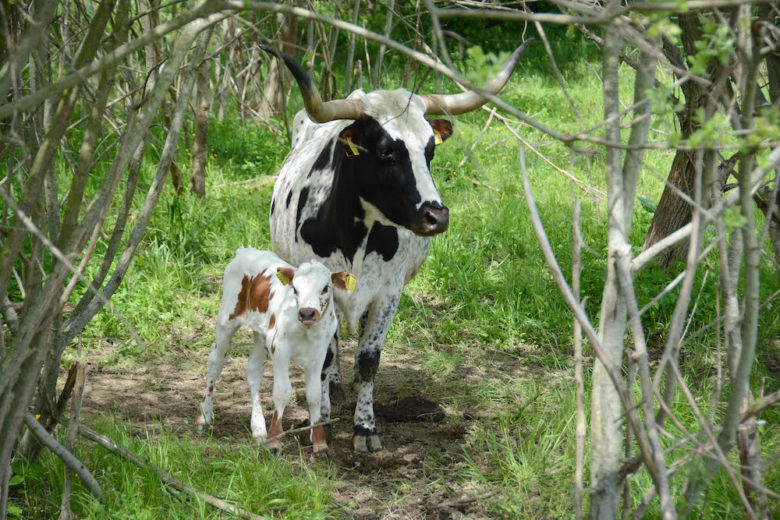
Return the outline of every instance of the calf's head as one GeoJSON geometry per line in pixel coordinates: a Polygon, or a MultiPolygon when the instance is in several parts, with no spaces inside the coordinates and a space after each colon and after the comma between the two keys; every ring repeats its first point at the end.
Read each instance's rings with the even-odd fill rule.
{"type": "Polygon", "coordinates": [[[350,290],[354,289],[355,279],[350,273],[342,272],[331,273],[325,266],[317,261],[303,263],[299,268],[280,267],[277,271],[277,276],[283,283],[291,288],[298,320],[305,326],[309,327],[320,321],[322,317],[326,315],[333,301],[333,289],[350,290]]]}

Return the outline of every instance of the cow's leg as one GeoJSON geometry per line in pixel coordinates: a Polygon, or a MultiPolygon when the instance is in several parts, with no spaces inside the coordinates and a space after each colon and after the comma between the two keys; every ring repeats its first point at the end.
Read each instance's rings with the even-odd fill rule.
{"type": "Polygon", "coordinates": [[[304,371],[306,384],[306,395],[310,418],[309,425],[316,425],[310,432],[310,437],[313,447],[314,455],[326,453],[328,449],[325,430],[323,426],[318,424],[322,422],[321,409],[321,401],[323,396],[321,380],[320,374],[324,356],[320,356],[310,364],[304,367],[304,371]]]}
{"type": "Polygon", "coordinates": [[[395,295],[374,303],[361,320],[361,327],[359,344],[356,354],[356,371],[357,401],[354,419],[354,425],[353,448],[359,452],[373,452],[381,449],[381,444],[377,431],[373,407],[373,393],[374,379],[378,366],[382,346],[387,334],[392,319],[397,309],[400,295],[395,295]]]}
{"type": "MultiPolygon", "coordinates": [[[[289,357],[281,356],[280,351],[278,347],[276,353],[272,358],[273,370],[273,400],[275,409],[268,434],[269,439],[277,436],[283,433],[282,420],[283,414],[286,407],[290,400],[292,393],[292,389],[289,377],[289,367],[290,361],[289,357]]],[[[281,449],[282,445],[281,439],[275,439],[266,443],[267,448],[274,454],[281,449]]]]}
{"type": "Polygon", "coordinates": [[[265,338],[260,334],[254,331],[254,347],[249,357],[248,364],[247,375],[250,391],[252,405],[251,422],[251,429],[253,437],[259,442],[265,441],[267,435],[266,424],[263,412],[261,394],[261,388],[263,376],[265,353],[265,338]]]}
{"type": "Polygon", "coordinates": [[[200,413],[197,420],[198,431],[203,431],[205,426],[212,424],[213,416],[213,394],[216,381],[223,369],[226,360],[226,356],[232,336],[241,325],[240,319],[230,321],[218,322],[216,329],[216,340],[212,345],[207,365],[207,379],[205,391],[200,406],[200,413]]]}

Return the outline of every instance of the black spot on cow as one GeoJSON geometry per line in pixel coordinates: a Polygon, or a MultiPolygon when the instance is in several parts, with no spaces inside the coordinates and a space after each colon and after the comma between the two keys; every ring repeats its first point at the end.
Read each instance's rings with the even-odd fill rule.
{"type": "Polygon", "coordinates": [[[332,349],[328,348],[325,359],[323,365],[321,376],[321,380],[324,381],[327,376],[326,370],[331,364],[333,360],[334,356],[332,349]]]}
{"type": "Polygon", "coordinates": [[[273,215],[275,207],[275,199],[272,199],[272,201],[270,211],[270,215],[273,215]]]}
{"type": "Polygon", "coordinates": [[[330,143],[323,148],[313,165],[312,168],[307,175],[307,178],[310,178],[312,174],[315,170],[324,170],[330,166],[331,162],[331,156],[333,147],[330,143]]]}
{"type": "Polygon", "coordinates": [[[301,215],[303,209],[307,201],[308,197],[309,187],[305,187],[301,189],[299,196],[296,213],[296,227],[300,225],[301,215]]]}
{"type": "Polygon", "coordinates": [[[425,154],[426,164],[430,170],[430,164],[434,156],[435,146],[435,142],[433,137],[431,137],[426,145],[425,150],[425,154]]]}
{"type": "Polygon", "coordinates": [[[291,202],[292,194],[292,190],[290,190],[286,198],[286,208],[289,208],[291,202]]]}
{"type": "Polygon", "coordinates": [[[354,425],[354,434],[360,436],[364,436],[375,435],[377,434],[377,430],[375,426],[368,428],[358,424],[354,425]]]}
{"type": "Polygon", "coordinates": [[[375,223],[369,233],[366,250],[366,255],[376,251],[385,261],[391,260],[397,251],[399,243],[397,230],[393,227],[383,225],[375,223]]]}
{"type": "Polygon", "coordinates": [[[363,382],[369,382],[373,381],[379,363],[380,355],[380,351],[379,349],[371,351],[360,351],[357,358],[357,364],[359,380],[363,382]]]}

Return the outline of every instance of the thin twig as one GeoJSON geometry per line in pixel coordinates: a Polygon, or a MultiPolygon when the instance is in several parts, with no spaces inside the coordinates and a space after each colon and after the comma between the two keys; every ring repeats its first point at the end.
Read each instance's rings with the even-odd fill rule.
{"type": "Polygon", "coordinates": [[[239,517],[254,520],[264,520],[265,517],[249,512],[235,505],[194,488],[170,475],[168,471],[164,470],[145,460],[131,451],[119,445],[109,438],[82,424],[78,429],[81,435],[105,448],[111,452],[126,459],[140,467],[153,469],[164,484],[169,485],[178,491],[190,494],[219,509],[239,517]]]}
{"type": "Polygon", "coordinates": [[[339,421],[339,418],[334,418],[327,421],[321,422],[315,424],[297,428],[291,429],[269,438],[268,438],[260,444],[267,444],[273,441],[280,439],[285,436],[291,434],[307,431],[319,426],[323,426],[327,425],[332,424],[339,421]]]}
{"type": "Polygon", "coordinates": [[[497,109],[493,107],[490,112],[488,119],[477,138],[474,142],[470,149],[460,162],[457,167],[462,167],[468,160],[471,156],[473,152],[484,135],[494,117],[497,109]]]}
{"type": "Polygon", "coordinates": [[[24,416],[24,422],[39,441],[64,462],[64,464],[77,474],[83,483],[96,499],[100,498],[102,494],[102,489],[97,481],[85,465],[63,446],[50,434],[45,429],[37,420],[32,413],[26,412],[24,416]]]}

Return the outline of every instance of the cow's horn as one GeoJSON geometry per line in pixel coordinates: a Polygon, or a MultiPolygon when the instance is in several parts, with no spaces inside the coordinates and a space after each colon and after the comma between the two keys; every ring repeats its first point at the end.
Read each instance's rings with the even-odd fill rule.
{"type": "MultiPolygon", "coordinates": [[[[435,115],[455,115],[469,112],[478,108],[487,102],[485,98],[475,91],[470,91],[459,94],[441,95],[421,95],[426,105],[426,114],[435,115]]],[[[529,39],[516,49],[497,76],[487,83],[484,90],[494,94],[498,93],[508,80],[520,59],[533,39],[529,39]]]]}
{"type": "Polygon", "coordinates": [[[302,94],[306,111],[311,120],[317,123],[323,123],[339,119],[349,119],[353,120],[362,118],[363,114],[362,102],[358,100],[335,100],[323,102],[312,80],[300,65],[289,56],[269,46],[259,44],[261,49],[275,56],[282,58],[298,84],[302,94]]]}

